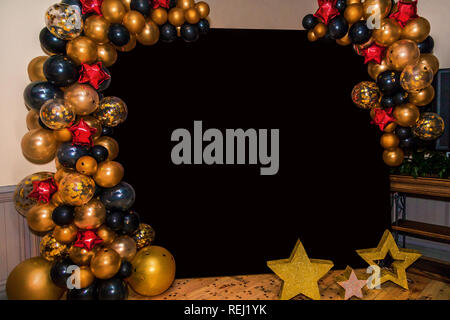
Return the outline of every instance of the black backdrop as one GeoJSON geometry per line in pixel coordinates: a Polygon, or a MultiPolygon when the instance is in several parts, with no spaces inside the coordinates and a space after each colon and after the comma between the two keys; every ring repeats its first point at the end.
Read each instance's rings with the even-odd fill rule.
{"type": "Polygon", "coordinates": [[[149,223],[157,232],[156,244],[168,248],[174,255],[177,262],[177,277],[227,275],[270,272],[265,262],[272,259],[288,258],[297,238],[301,238],[310,258],[334,260],[336,267],[365,265],[353,250],[376,246],[383,232],[389,225],[389,196],[388,169],[382,164],[378,129],[372,125],[367,111],[360,110],[351,103],[350,92],[355,84],[368,78],[366,68],[351,47],[341,47],[334,44],[308,43],[304,31],[244,30],[215,29],[192,45],[180,41],[170,44],[159,43],[151,47],[140,46],[131,52],[120,54],[119,62],[109,69],[114,80],[105,95],[116,95],[125,100],[129,108],[129,119],[114,132],[121,148],[118,160],[125,166],[125,180],[133,185],[137,194],[135,206],[143,221],[149,223]],[[204,129],[267,128],[280,128],[280,170],[276,176],[259,176],[259,166],[174,166],[170,159],[172,131],[178,128],[192,129],[194,120],[202,120],[204,129]]]}

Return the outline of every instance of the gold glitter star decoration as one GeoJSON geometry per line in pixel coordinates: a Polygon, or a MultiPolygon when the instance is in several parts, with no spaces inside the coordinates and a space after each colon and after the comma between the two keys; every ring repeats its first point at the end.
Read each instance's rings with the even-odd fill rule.
{"type": "Polygon", "coordinates": [[[280,293],[280,300],[289,300],[300,294],[305,296],[314,300],[320,300],[321,296],[320,295],[318,283],[319,279],[326,275],[333,266],[333,262],[328,260],[309,259],[305,250],[300,240],[298,240],[294,249],[288,259],[275,260],[267,262],[267,266],[280,278],[283,280],[280,293]]]}
{"type": "Polygon", "coordinates": [[[353,297],[356,297],[362,299],[363,297],[363,288],[367,285],[367,280],[360,280],[356,275],[353,269],[349,265],[341,275],[336,278],[336,282],[344,289],[345,293],[342,299],[347,300],[353,297]]]}
{"type": "Polygon", "coordinates": [[[379,275],[380,285],[388,281],[390,281],[408,290],[408,284],[407,280],[406,269],[418,259],[421,255],[420,251],[408,249],[399,249],[391,233],[386,229],[381,240],[376,248],[356,250],[357,254],[361,257],[371,266],[377,266],[376,261],[384,260],[389,253],[393,260],[391,267],[392,271],[386,268],[382,268],[379,275]]]}

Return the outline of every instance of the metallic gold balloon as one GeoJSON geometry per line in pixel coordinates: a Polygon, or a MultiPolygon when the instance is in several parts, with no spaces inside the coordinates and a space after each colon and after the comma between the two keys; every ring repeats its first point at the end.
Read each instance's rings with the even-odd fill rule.
{"type": "Polygon", "coordinates": [[[414,105],[410,103],[408,103],[403,105],[397,106],[394,110],[393,114],[395,118],[398,125],[405,127],[410,127],[414,125],[416,123],[420,116],[420,112],[418,108],[414,105]]]}
{"type": "Polygon", "coordinates": [[[114,276],[120,269],[121,259],[119,254],[113,250],[109,248],[102,248],[96,252],[92,259],[90,264],[90,268],[95,277],[101,279],[108,279],[114,276]]]}
{"type": "Polygon", "coordinates": [[[151,15],[150,17],[152,21],[159,25],[162,25],[166,23],[168,18],[168,16],[167,12],[164,8],[160,7],[153,10],[152,9],[151,15]]]}
{"type": "Polygon", "coordinates": [[[388,47],[390,46],[400,39],[401,34],[402,30],[400,24],[394,20],[389,18],[384,18],[381,22],[380,28],[373,31],[373,37],[376,43],[381,46],[388,47]]]}
{"type": "Polygon", "coordinates": [[[362,2],[362,0],[347,0],[347,5],[357,4],[362,2]]]}
{"type": "Polygon", "coordinates": [[[65,90],[64,95],[65,100],[69,102],[73,105],[74,111],[77,115],[87,115],[93,112],[97,109],[99,102],[99,98],[98,94],[94,88],[87,84],[75,83],[69,87],[65,90]]]}
{"type": "Polygon", "coordinates": [[[103,15],[105,19],[112,23],[121,23],[124,17],[127,12],[126,6],[123,4],[121,0],[104,0],[101,6],[101,10],[103,15]]]}
{"type": "Polygon", "coordinates": [[[318,23],[313,29],[314,32],[317,37],[320,38],[324,37],[326,35],[327,31],[328,30],[326,25],[323,23],[318,23]]]}
{"type": "Polygon", "coordinates": [[[49,128],[55,130],[59,130],[71,126],[75,120],[75,116],[74,107],[71,102],[63,99],[55,99],[53,100],[49,100],[43,104],[40,110],[40,118],[45,125],[49,128]]]}
{"type": "Polygon", "coordinates": [[[64,243],[70,243],[76,240],[78,230],[76,226],[72,224],[65,226],[55,226],[54,230],[53,231],[53,236],[57,242],[64,243]]]}
{"type": "Polygon", "coordinates": [[[404,160],[404,153],[402,149],[398,147],[394,148],[388,149],[383,152],[383,160],[387,165],[392,167],[396,167],[402,164],[404,160]]]}
{"type": "Polygon", "coordinates": [[[43,204],[37,204],[32,207],[28,212],[26,216],[27,223],[32,230],[36,232],[47,232],[52,230],[55,226],[55,225],[52,219],[52,214],[55,206],[50,203],[43,204]]]}
{"type": "Polygon", "coordinates": [[[80,288],[85,288],[89,286],[94,282],[95,278],[95,277],[88,266],[81,266],[80,269],[80,275],[79,273],[80,279],[80,288]]]}
{"type": "Polygon", "coordinates": [[[158,26],[154,21],[148,20],[142,32],[137,35],[137,39],[141,44],[146,45],[152,45],[158,42],[160,34],[160,32],[158,26]]]}
{"type": "Polygon", "coordinates": [[[109,247],[110,248],[117,252],[123,260],[131,261],[133,259],[136,254],[137,250],[136,243],[132,238],[126,235],[122,236],[120,236],[115,239],[109,247]]]}
{"type": "Polygon", "coordinates": [[[435,90],[433,86],[430,86],[417,92],[410,92],[408,96],[409,98],[409,102],[419,107],[428,105],[429,104],[434,100],[435,94],[435,90]]]}
{"type": "Polygon", "coordinates": [[[112,44],[105,44],[101,45],[97,45],[97,57],[98,61],[101,61],[104,66],[107,67],[112,66],[117,60],[118,55],[117,52],[115,48],[112,44]]]}
{"type": "Polygon", "coordinates": [[[92,178],[82,174],[74,172],[75,173],[70,173],[64,176],[60,182],[59,187],[59,191],[61,195],[61,198],[66,204],[74,206],[81,206],[89,202],[92,198],[94,194],[95,190],[95,183],[92,178]]]}
{"type": "Polygon", "coordinates": [[[136,40],[136,35],[132,34],[130,34],[130,40],[125,46],[119,47],[115,46],[116,50],[120,51],[121,52],[127,52],[131,51],[135,48],[137,43],[136,40]]]}
{"type": "Polygon", "coordinates": [[[124,170],[123,166],[119,163],[114,161],[104,161],[98,165],[98,168],[93,177],[96,183],[100,186],[104,188],[110,188],[118,184],[122,179],[124,175],[124,170]]]}
{"type": "Polygon", "coordinates": [[[108,150],[108,160],[113,160],[118,156],[119,152],[119,146],[118,142],[114,139],[110,137],[106,136],[103,136],[99,138],[93,143],[96,145],[100,145],[104,147],[108,150]]]}
{"type": "Polygon", "coordinates": [[[97,110],[92,115],[102,123],[100,124],[110,127],[114,127],[122,123],[126,120],[128,114],[128,110],[127,106],[124,101],[117,97],[110,96],[112,97],[106,97],[101,100],[97,110]]]}
{"type": "Polygon", "coordinates": [[[420,18],[413,19],[408,22],[402,30],[402,34],[401,39],[407,39],[412,40],[418,43],[423,42],[429,35],[431,30],[431,26],[428,20],[422,17],[418,17],[420,18]]]}
{"type": "Polygon", "coordinates": [[[336,40],[336,43],[342,46],[347,46],[352,44],[352,42],[348,34],[348,32],[343,38],[339,39],[336,40]]]}
{"type": "Polygon", "coordinates": [[[103,244],[105,245],[109,245],[110,244],[114,241],[116,237],[116,233],[105,225],[104,223],[97,231],[97,235],[103,240],[103,244]]]}
{"type": "Polygon", "coordinates": [[[363,7],[364,17],[366,20],[370,18],[374,13],[380,13],[380,19],[382,19],[386,17],[390,12],[392,7],[392,1],[390,0],[365,0],[363,4],[363,7]]]}
{"type": "Polygon", "coordinates": [[[54,159],[57,147],[57,142],[53,135],[52,131],[40,128],[29,131],[29,132],[24,135],[21,141],[21,146],[23,154],[29,161],[38,164],[44,164],[49,162],[54,159]]]}
{"type": "Polygon", "coordinates": [[[38,56],[31,60],[29,64],[27,69],[29,78],[31,82],[38,81],[46,81],[46,78],[43,71],[43,65],[48,58],[48,56],[38,56]]]}
{"type": "Polygon", "coordinates": [[[197,3],[196,2],[195,7],[198,11],[200,13],[201,19],[203,19],[207,18],[210,12],[210,8],[208,4],[206,2],[202,1],[201,1],[197,3]]]}
{"type": "Polygon", "coordinates": [[[82,156],[77,160],[76,165],[76,170],[80,173],[86,175],[94,175],[97,171],[97,166],[98,168],[97,162],[93,157],[89,156],[82,156]]]}
{"type": "Polygon", "coordinates": [[[89,38],[84,36],[82,36],[70,41],[67,45],[67,54],[77,65],[81,65],[82,63],[93,64],[97,59],[97,47],[94,41],[89,38]]]}
{"type": "Polygon", "coordinates": [[[64,203],[60,196],[60,194],[61,193],[58,192],[54,193],[51,199],[51,205],[52,203],[55,207],[58,206],[63,205],[64,203]]]}
{"type": "Polygon", "coordinates": [[[186,10],[195,6],[195,1],[193,0],[178,0],[177,5],[177,7],[182,9],[186,10]]]}
{"type": "Polygon", "coordinates": [[[56,130],[52,131],[55,138],[58,142],[67,142],[72,141],[72,133],[66,128],[58,130],[56,130]]]}
{"type": "Polygon", "coordinates": [[[363,7],[361,3],[355,3],[353,4],[348,4],[346,8],[344,13],[344,17],[348,23],[350,25],[351,25],[359,21],[360,21],[363,16],[363,7]]]}
{"type": "Polygon", "coordinates": [[[194,7],[195,8],[190,8],[186,10],[185,11],[185,21],[191,24],[195,24],[199,22],[201,18],[201,16],[198,10],[194,7]]]}
{"type": "Polygon", "coordinates": [[[9,300],[58,300],[64,292],[64,289],[57,287],[53,282],[50,276],[50,271],[52,267],[52,263],[40,257],[35,257],[24,261],[17,265],[11,272],[8,277],[6,284],[6,292],[9,300]]]}
{"type": "Polygon", "coordinates": [[[147,224],[141,223],[138,228],[133,235],[133,239],[135,240],[137,248],[138,251],[145,247],[150,246],[153,242],[155,238],[155,232],[154,230],[151,226],[147,224]]]}
{"type": "Polygon", "coordinates": [[[436,75],[439,70],[440,66],[439,60],[438,59],[435,55],[431,54],[422,54],[419,59],[419,64],[422,64],[426,66],[433,71],[433,74],[436,75]]]}
{"type": "Polygon", "coordinates": [[[84,35],[86,36],[98,44],[104,44],[109,42],[108,31],[110,26],[110,22],[106,20],[103,16],[95,15],[91,15],[85,20],[84,31],[84,35]]]}
{"type": "Polygon", "coordinates": [[[128,282],[135,292],[141,295],[148,296],[154,296],[162,293],[168,289],[174,281],[175,273],[175,261],[170,252],[163,248],[158,246],[150,246],[144,248],[138,252],[132,262],[133,271],[131,276],[128,278],[128,282]]]}
{"type": "Polygon", "coordinates": [[[72,246],[69,251],[69,257],[73,263],[74,263],[79,266],[89,266],[92,258],[95,254],[96,250],[94,249],[90,251],[89,252],[86,248],[76,247],[72,245],[72,246]]]}
{"type": "Polygon", "coordinates": [[[35,181],[39,181],[46,180],[53,177],[55,175],[50,172],[38,172],[27,176],[20,181],[17,185],[14,194],[13,199],[16,211],[23,216],[26,216],[29,209],[36,205],[38,201],[33,198],[29,198],[28,195],[34,190],[33,183],[35,181]]]}
{"type": "Polygon", "coordinates": [[[378,64],[374,62],[370,62],[368,65],[368,72],[371,78],[376,81],[378,77],[378,75],[385,71],[389,70],[389,67],[386,60],[384,59],[383,59],[381,64],[378,64]]]}
{"type": "MultiPolygon", "coordinates": [[[[74,170],[67,168],[63,167],[59,169],[58,169],[56,173],[55,174],[54,178],[58,186],[59,186],[62,179],[67,175],[75,172],[74,170]]],[[[58,192],[56,192],[60,194],[62,193],[58,192]]]]}
{"type": "Polygon", "coordinates": [[[434,77],[433,70],[426,65],[422,64],[418,64],[414,65],[408,65],[403,71],[400,77],[400,82],[403,88],[404,89],[409,92],[417,92],[431,85],[434,77]]]}
{"type": "Polygon", "coordinates": [[[376,84],[377,83],[367,81],[363,81],[354,87],[352,93],[352,99],[355,104],[360,108],[365,109],[370,109],[375,107],[379,101],[380,97],[380,93],[379,89],[376,84]]]}
{"type": "Polygon", "coordinates": [[[168,21],[174,26],[180,26],[185,22],[184,11],[184,10],[178,7],[170,9],[170,10],[168,14],[168,21]]]}
{"type": "Polygon", "coordinates": [[[445,129],[445,123],[441,116],[436,113],[430,112],[426,112],[421,115],[419,119],[414,126],[412,131],[415,136],[423,140],[429,141],[434,140],[440,137],[443,133],[445,129]]]}
{"type": "Polygon", "coordinates": [[[398,136],[392,133],[386,133],[382,135],[380,142],[381,146],[385,149],[394,148],[399,146],[400,140],[398,136]]]}
{"type": "Polygon", "coordinates": [[[68,256],[69,247],[65,244],[57,241],[52,234],[47,234],[41,239],[40,244],[40,253],[43,258],[49,261],[61,260],[68,256]]]}
{"type": "Polygon", "coordinates": [[[384,132],[388,133],[395,132],[393,131],[397,128],[397,124],[394,122],[389,123],[386,127],[385,126],[384,132]]]}
{"type": "Polygon", "coordinates": [[[26,120],[26,124],[29,131],[30,130],[42,128],[40,124],[39,123],[39,112],[34,109],[30,109],[27,114],[26,120]]]}
{"type": "Polygon", "coordinates": [[[315,33],[314,30],[309,30],[307,34],[307,37],[310,42],[313,42],[318,40],[319,39],[315,33]]]}
{"type": "Polygon", "coordinates": [[[101,136],[102,131],[102,127],[101,122],[97,119],[91,116],[84,116],[80,118],[83,119],[91,128],[95,128],[97,130],[92,136],[93,139],[95,139],[101,136]]]}
{"type": "Polygon", "coordinates": [[[401,71],[407,66],[412,64],[416,64],[419,60],[420,56],[420,51],[417,45],[414,41],[408,40],[399,40],[389,47],[386,54],[386,58],[389,68],[397,71],[401,71]]]}
{"type": "Polygon", "coordinates": [[[131,2],[133,0],[121,0],[122,3],[125,7],[127,11],[128,11],[132,9],[130,8],[131,2]]]}
{"type": "Polygon", "coordinates": [[[101,201],[97,199],[93,199],[85,204],[81,206],[75,208],[74,220],[74,224],[80,229],[88,230],[91,229],[96,229],[100,227],[104,223],[106,216],[106,211],[105,207],[101,201]]]}
{"type": "Polygon", "coordinates": [[[140,12],[132,10],[130,10],[130,11],[126,13],[123,19],[122,24],[127,28],[130,33],[136,34],[140,33],[143,29],[145,25],[146,22],[144,17],[140,12]]]}

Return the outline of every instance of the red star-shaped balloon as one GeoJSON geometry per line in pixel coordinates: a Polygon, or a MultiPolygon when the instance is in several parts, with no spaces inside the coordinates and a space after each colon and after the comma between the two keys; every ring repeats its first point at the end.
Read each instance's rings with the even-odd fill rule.
{"type": "Polygon", "coordinates": [[[103,239],[100,238],[97,233],[96,230],[87,230],[85,231],[78,231],[77,236],[77,238],[73,246],[83,248],[89,251],[90,251],[98,244],[99,244],[103,243],[103,239]]]}
{"type": "Polygon", "coordinates": [[[73,139],[71,144],[76,145],[93,146],[92,135],[94,135],[97,131],[97,129],[95,128],[90,127],[83,119],[81,119],[78,124],[74,125],[67,129],[72,133],[73,139]]]}
{"type": "Polygon", "coordinates": [[[417,11],[417,0],[411,1],[413,2],[409,1],[400,0],[398,3],[398,11],[390,15],[390,18],[395,20],[400,23],[401,26],[403,27],[412,19],[418,18],[417,11]]]}
{"type": "Polygon", "coordinates": [[[93,12],[101,16],[102,15],[101,8],[101,7],[103,0],[80,0],[80,1],[82,5],[82,13],[85,14],[93,12]]]}
{"type": "Polygon", "coordinates": [[[315,17],[320,18],[327,26],[331,19],[332,19],[340,14],[337,8],[336,9],[336,4],[337,0],[318,0],[319,8],[314,15],[315,17]]]}
{"type": "Polygon", "coordinates": [[[367,48],[361,50],[361,54],[365,57],[365,59],[364,63],[366,64],[372,61],[376,62],[377,64],[381,64],[385,54],[386,48],[380,46],[375,43],[373,44],[367,48]]]}
{"type": "Polygon", "coordinates": [[[95,89],[99,89],[99,85],[106,80],[107,80],[111,78],[109,74],[104,71],[102,67],[102,62],[98,62],[96,63],[91,65],[83,63],[81,66],[80,72],[80,76],[78,82],[81,83],[88,83],[94,87],[95,89]]]}
{"type": "Polygon", "coordinates": [[[53,194],[57,191],[57,187],[55,182],[53,178],[50,178],[45,180],[39,181],[33,181],[33,188],[32,192],[28,194],[28,198],[33,198],[40,202],[48,203],[49,202],[52,195],[53,194]]]}
{"type": "Polygon", "coordinates": [[[155,9],[159,7],[162,7],[168,9],[170,6],[170,0],[153,0],[153,9],[155,9]]]}
{"type": "Polygon", "coordinates": [[[372,122],[371,123],[379,126],[380,130],[383,131],[389,123],[394,122],[396,119],[392,116],[393,110],[393,108],[385,109],[381,109],[377,108],[376,110],[375,108],[375,115],[372,122]]]}

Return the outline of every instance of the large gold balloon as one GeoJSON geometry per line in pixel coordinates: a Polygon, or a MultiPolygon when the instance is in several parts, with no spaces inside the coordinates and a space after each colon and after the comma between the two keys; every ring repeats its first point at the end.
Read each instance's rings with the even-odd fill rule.
{"type": "Polygon", "coordinates": [[[145,19],[143,15],[139,12],[137,11],[131,10],[125,14],[122,24],[127,28],[130,33],[136,34],[140,33],[143,29],[145,25],[145,19]]]}
{"type": "Polygon", "coordinates": [[[185,10],[186,10],[195,6],[195,1],[193,0],[178,0],[177,3],[177,7],[182,9],[185,10]]]}
{"type": "Polygon", "coordinates": [[[386,59],[383,59],[381,64],[378,64],[374,62],[370,62],[368,65],[368,72],[371,78],[376,81],[378,77],[378,75],[385,71],[389,70],[389,67],[387,63],[386,59]]]}
{"type": "Polygon", "coordinates": [[[140,250],[145,247],[150,246],[153,242],[155,238],[155,232],[153,228],[149,225],[147,224],[141,223],[138,229],[134,232],[133,237],[136,243],[137,249],[138,250],[140,250]]]}
{"type": "Polygon", "coordinates": [[[186,22],[191,24],[195,24],[199,22],[201,18],[201,16],[199,12],[196,8],[190,8],[186,10],[185,11],[185,18],[186,22]]]}
{"type": "Polygon", "coordinates": [[[79,266],[89,266],[92,258],[96,252],[95,248],[92,250],[88,250],[84,248],[78,247],[76,247],[72,245],[72,246],[69,251],[69,257],[73,263],[74,263],[79,266]]]}
{"type": "Polygon", "coordinates": [[[104,44],[109,42],[108,34],[108,30],[110,26],[110,22],[105,19],[104,17],[96,15],[91,15],[85,20],[84,31],[85,36],[86,36],[98,44],[104,44]]]}
{"type": "Polygon", "coordinates": [[[83,63],[89,64],[93,64],[97,59],[97,47],[94,41],[89,38],[84,36],[82,36],[70,41],[67,45],[67,54],[77,65],[81,65],[83,63]]]}
{"type": "Polygon", "coordinates": [[[97,131],[92,135],[92,139],[96,139],[100,137],[102,133],[102,125],[100,121],[92,116],[84,116],[80,118],[83,119],[91,128],[95,128],[97,131]]]}
{"type": "Polygon", "coordinates": [[[399,40],[389,47],[386,54],[386,58],[389,68],[398,71],[402,71],[406,66],[415,64],[419,61],[420,55],[420,51],[417,45],[414,41],[408,40],[399,40]]]}
{"type": "Polygon", "coordinates": [[[428,87],[419,91],[415,92],[410,92],[408,96],[409,98],[409,102],[419,107],[428,105],[429,104],[434,100],[435,94],[435,90],[433,86],[428,86],[428,87]]]}
{"type": "Polygon", "coordinates": [[[61,260],[67,257],[68,255],[69,248],[66,244],[58,242],[52,234],[47,234],[40,240],[40,253],[43,258],[49,261],[61,260]]]}
{"type": "Polygon", "coordinates": [[[124,46],[120,47],[115,46],[116,50],[120,51],[121,52],[128,52],[133,50],[136,46],[137,45],[136,36],[135,34],[130,34],[130,39],[128,43],[124,46]]]}
{"type": "Polygon", "coordinates": [[[392,133],[386,133],[384,134],[383,134],[380,140],[380,142],[381,146],[385,149],[388,149],[398,147],[400,140],[398,136],[392,133]]]}
{"type": "Polygon", "coordinates": [[[45,125],[49,128],[55,130],[59,130],[68,127],[72,125],[75,119],[74,107],[71,102],[63,99],[55,99],[53,100],[49,100],[43,104],[40,110],[40,118],[45,125]]]}
{"type": "Polygon", "coordinates": [[[108,245],[112,243],[116,237],[116,233],[105,225],[104,223],[97,231],[97,235],[103,240],[103,244],[106,245],[108,245]]]}
{"type": "Polygon", "coordinates": [[[54,129],[53,134],[55,138],[58,142],[67,142],[72,141],[72,134],[68,128],[63,128],[65,129],[55,130],[54,129]]]}
{"type": "Polygon", "coordinates": [[[417,121],[419,119],[420,113],[419,109],[414,105],[410,103],[408,103],[403,105],[397,106],[394,110],[393,114],[396,120],[397,124],[404,127],[410,127],[414,125],[417,121]]]}
{"type": "Polygon", "coordinates": [[[122,179],[124,175],[124,170],[123,166],[119,163],[114,161],[104,161],[98,165],[97,170],[93,176],[96,183],[101,187],[106,188],[110,188],[118,184],[122,179]]]}
{"type": "Polygon", "coordinates": [[[9,275],[6,284],[6,292],[9,300],[58,300],[64,292],[64,289],[57,287],[53,282],[50,276],[50,272],[52,265],[52,263],[40,257],[35,257],[24,261],[15,267],[9,275]]]}
{"type": "Polygon", "coordinates": [[[92,178],[82,174],[74,172],[75,173],[70,173],[64,176],[60,182],[59,186],[59,190],[62,199],[66,204],[74,206],[81,206],[87,203],[91,200],[94,195],[95,189],[95,183],[92,178]]]}
{"type": "Polygon", "coordinates": [[[53,236],[55,240],[61,243],[70,243],[74,241],[75,241],[77,234],[78,230],[76,226],[72,224],[65,226],[55,226],[54,230],[53,231],[53,236]]]}
{"type": "Polygon", "coordinates": [[[96,229],[100,227],[104,223],[106,216],[106,211],[105,207],[101,201],[97,199],[93,199],[85,204],[81,206],[75,208],[74,220],[74,224],[80,229],[85,229],[83,230],[92,229],[96,229]]]}
{"type": "Polygon", "coordinates": [[[76,165],[76,170],[80,173],[86,175],[92,175],[96,173],[98,166],[97,162],[93,157],[89,156],[82,156],[77,160],[76,165]]]}
{"type": "Polygon", "coordinates": [[[46,81],[46,78],[43,71],[43,66],[45,62],[48,58],[48,56],[38,56],[31,60],[29,64],[28,65],[28,70],[27,68],[29,78],[31,82],[38,81],[46,81]]]}
{"type": "Polygon", "coordinates": [[[53,135],[52,131],[41,128],[30,131],[24,135],[21,141],[21,146],[23,154],[29,161],[38,164],[44,164],[49,162],[54,159],[57,147],[57,142],[53,135]]]}
{"type": "Polygon", "coordinates": [[[126,120],[128,114],[128,110],[127,106],[124,101],[117,97],[114,97],[106,97],[101,100],[97,110],[93,113],[93,117],[97,119],[104,125],[110,127],[114,127],[122,123],[126,120]]]}
{"type": "Polygon", "coordinates": [[[97,48],[97,57],[98,61],[101,61],[105,67],[107,67],[111,66],[117,61],[118,55],[116,50],[114,46],[113,45],[108,43],[109,44],[98,45],[97,48]]]}
{"type": "Polygon", "coordinates": [[[33,231],[41,233],[42,232],[47,232],[52,230],[56,226],[52,219],[52,214],[55,207],[54,205],[50,203],[45,204],[37,204],[32,207],[28,212],[26,216],[26,219],[29,226],[33,231]]]}
{"type": "Polygon", "coordinates": [[[388,149],[383,152],[383,160],[387,165],[392,167],[396,167],[402,164],[404,160],[404,153],[402,149],[398,147],[394,148],[392,148],[388,149]]]}
{"type": "Polygon", "coordinates": [[[132,262],[133,270],[132,274],[128,279],[129,284],[138,294],[146,296],[154,296],[162,293],[168,289],[174,281],[175,275],[175,262],[174,258],[168,250],[158,246],[150,246],[144,248],[138,252],[132,262]]]}
{"type": "Polygon", "coordinates": [[[174,26],[181,26],[185,21],[184,10],[178,7],[170,9],[170,10],[168,14],[168,21],[174,26]]]}
{"type": "Polygon", "coordinates": [[[417,63],[419,64],[413,65],[408,65],[403,71],[400,77],[400,82],[403,88],[404,89],[409,92],[416,92],[426,88],[426,87],[430,86],[432,82],[434,77],[433,70],[426,65],[417,63]]]}
{"type": "Polygon", "coordinates": [[[380,13],[380,19],[382,19],[386,17],[390,12],[392,7],[392,1],[390,0],[365,0],[363,4],[363,9],[364,17],[367,21],[370,17],[374,14],[380,13]]]}
{"type": "Polygon", "coordinates": [[[402,30],[402,34],[401,39],[407,39],[412,40],[418,43],[423,42],[429,35],[431,30],[431,26],[428,20],[422,17],[420,17],[409,21],[402,30]]]}
{"type": "Polygon", "coordinates": [[[34,109],[30,109],[27,114],[26,119],[26,123],[28,130],[38,129],[43,127],[39,124],[40,115],[39,117],[39,112],[34,109]]]}
{"type": "Polygon", "coordinates": [[[380,92],[378,87],[377,87],[376,83],[367,81],[363,81],[354,87],[352,93],[352,99],[355,104],[360,108],[365,109],[370,109],[375,107],[379,101],[380,96],[380,92]]]}
{"type": "Polygon", "coordinates": [[[121,0],[104,0],[101,6],[101,10],[103,15],[105,19],[112,23],[121,23],[124,17],[127,12],[126,6],[123,4],[121,0]]]}
{"type": "Polygon", "coordinates": [[[90,268],[95,277],[101,279],[108,279],[114,276],[118,272],[120,268],[121,260],[120,255],[115,251],[109,248],[102,248],[96,252],[92,259],[90,264],[90,268]]]}
{"type": "Polygon", "coordinates": [[[152,45],[158,42],[160,34],[160,32],[157,24],[151,20],[148,20],[145,25],[143,30],[137,35],[137,39],[141,44],[146,45],[152,45]]]}
{"type": "Polygon", "coordinates": [[[348,23],[349,24],[351,25],[359,21],[363,16],[363,7],[361,3],[354,3],[356,4],[351,4],[347,5],[347,6],[344,13],[344,17],[348,23]]]}
{"type": "Polygon", "coordinates": [[[73,105],[75,113],[78,115],[87,115],[93,112],[97,109],[99,102],[99,98],[98,94],[94,88],[87,84],[75,83],[66,89],[64,95],[65,100],[69,102],[73,105]]]}
{"type": "Polygon", "coordinates": [[[34,190],[33,183],[35,181],[39,181],[46,180],[53,177],[55,175],[50,172],[38,172],[27,176],[20,181],[17,185],[14,194],[13,199],[16,211],[23,216],[26,216],[28,210],[34,206],[38,201],[34,198],[29,198],[28,195],[34,190]]]}
{"type": "Polygon", "coordinates": [[[197,9],[200,14],[201,19],[203,19],[207,18],[210,12],[210,8],[208,4],[206,2],[202,1],[199,2],[195,4],[195,9],[197,9]]]}
{"type": "Polygon", "coordinates": [[[378,45],[386,47],[390,46],[400,39],[401,33],[401,27],[399,23],[392,19],[386,18],[381,21],[380,28],[373,30],[373,37],[375,41],[378,45]]]}
{"type": "Polygon", "coordinates": [[[119,145],[117,141],[114,138],[106,136],[103,136],[99,138],[93,143],[96,145],[100,145],[104,147],[108,150],[108,159],[106,160],[113,160],[118,157],[119,151],[119,145]]]}
{"type": "Polygon", "coordinates": [[[109,247],[118,253],[123,260],[131,261],[134,257],[135,256],[137,251],[136,242],[130,237],[126,235],[122,236],[118,236],[109,246],[109,247]]]}
{"type": "Polygon", "coordinates": [[[434,75],[436,75],[439,70],[440,66],[439,60],[438,59],[435,55],[431,54],[423,54],[420,56],[419,63],[420,64],[422,64],[426,66],[427,68],[432,70],[434,75]]]}
{"type": "Polygon", "coordinates": [[[168,18],[167,10],[161,7],[160,7],[153,10],[152,9],[151,15],[150,17],[152,21],[159,25],[162,25],[166,23],[168,18]]]}
{"type": "Polygon", "coordinates": [[[441,116],[436,113],[430,112],[426,112],[421,115],[419,119],[414,126],[412,131],[415,136],[423,140],[429,141],[434,140],[440,137],[443,133],[445,129],[445,125],[444,121],[441,116]]]}

